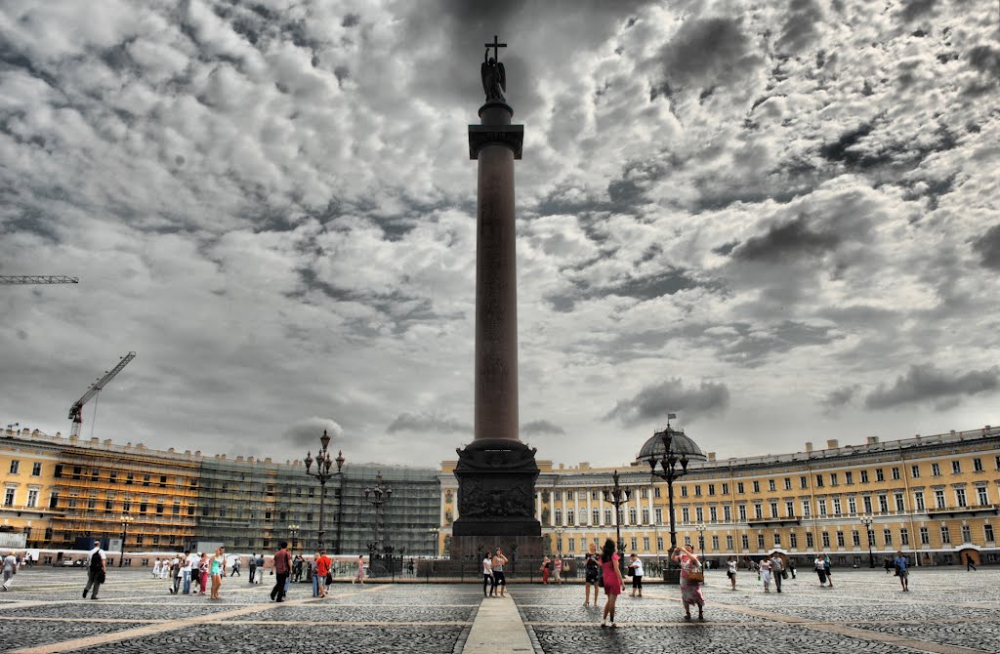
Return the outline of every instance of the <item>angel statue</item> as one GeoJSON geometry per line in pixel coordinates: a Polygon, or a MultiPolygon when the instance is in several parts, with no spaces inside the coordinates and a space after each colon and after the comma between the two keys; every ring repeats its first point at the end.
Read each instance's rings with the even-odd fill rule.
{"type": "Polygon", "coordinates": [[[505,69],[503,63],[499,62],[494,58],[488,56],[489,50],[488,47],[484,58],[484,62],[481,66],[481,73],[483,86],[486,96],[486,102],[496,101],[506,103],[503,93],[506,89],[505,69]]]}

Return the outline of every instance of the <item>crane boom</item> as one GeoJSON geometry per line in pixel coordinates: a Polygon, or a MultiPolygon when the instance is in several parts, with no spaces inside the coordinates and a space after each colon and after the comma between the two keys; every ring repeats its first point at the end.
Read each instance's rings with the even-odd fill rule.
{"type": "Polygon", "coordinates": [[[79,283],[79,279],[75,277],[63,276],[0,276],[0,284],[5,285],[47,284],[75,284],[79,283]]]}
{"type": "Polygon", "coordinates": [[[84,405],[103,389],[105,385],[111,381],[130,361],[136,357],[136,351],[130,351],[126,356],[122,357],[118,364],[111,370],[93,384],[79,400],[72,405],[69,411],[69,419],[73,421],[71,432],[71,436],[78,436],[82,422],[82,409],[84,405]]]}

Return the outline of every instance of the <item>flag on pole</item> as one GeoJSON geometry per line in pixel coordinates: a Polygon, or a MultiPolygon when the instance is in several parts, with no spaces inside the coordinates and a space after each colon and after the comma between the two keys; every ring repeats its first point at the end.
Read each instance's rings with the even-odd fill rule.
{"type": "Polygon", "coordinates": [[[675,413],[668,413],[668,417],[667,415],[668,420],[672,419],[676,419],[677,417],[675,413]]]}

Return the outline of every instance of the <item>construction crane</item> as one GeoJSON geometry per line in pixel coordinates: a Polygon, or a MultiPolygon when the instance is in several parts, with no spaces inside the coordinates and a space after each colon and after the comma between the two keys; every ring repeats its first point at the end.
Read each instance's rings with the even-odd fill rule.
{"type": "Polygon", "coordinates": [[[79,279],[75,277],[61,276],[0,276],[0,285],[15,285],[38,284],[75,284],[79,283],[79,279]]]}
{"type": "Polygon", "coordinates": [[[109,372],[95,382],[79,400],[72,405],[69,411],[69,419],[73,422],[71,430],[71,437],[78,437],[82,424],[82,407],[103,389],[105,385],[111,381],[130,361],[136,357],[136,352],[130,351],[126,356],[122,357],[118,364],[109,372]]]}

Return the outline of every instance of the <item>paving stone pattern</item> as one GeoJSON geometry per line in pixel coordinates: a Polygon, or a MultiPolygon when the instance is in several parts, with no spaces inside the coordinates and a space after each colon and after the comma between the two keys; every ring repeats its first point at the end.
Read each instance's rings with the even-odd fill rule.
{"type": "MultiPolygon", "coordinates": [[[[878,570],[841,571],[835,578],[836,588],[821,588],[812,574],[787,581],[782,594],[764,592],[751,575],[741,574],[736,591],[731,591],[721,575],[705,585],[707,622],[685,622],[677,587],[648,583],[642,599],[622,595],[618,603],[618,630],[600,628],[601,607],[582,607],[584,591],[580,584],[553,586],[512,584],[509,590],[537,654],[587,654],[664,652],[839,653],[858,651],[875,653],[1000,654],[1000,570],[915,569],[911,577],[912,592],[902,594],[897,579],[878,570]]],[[[270,584],[252,585],[238,579],[226,580],[219,603],[203,596],[169,595],[167,583],[138,571],[111,571],[98,602],[80,598],[86,576],[79,571],[37,568],[21,571],[11,592],[0,594],[0,653],[48,645],[51,652],[166,653],[190,651],[202,654],[383,652],[460,654],[483,601],[481,586],[470,584],[336,584],[326,600],[312,600],[310,585],[294,584],[286,604],[269,602],[270,584]],[[74,639],[108,634],[111,640],[83,646],[74,639]]]]}

